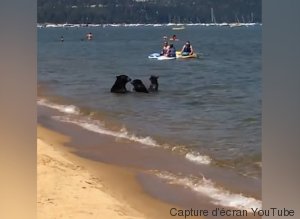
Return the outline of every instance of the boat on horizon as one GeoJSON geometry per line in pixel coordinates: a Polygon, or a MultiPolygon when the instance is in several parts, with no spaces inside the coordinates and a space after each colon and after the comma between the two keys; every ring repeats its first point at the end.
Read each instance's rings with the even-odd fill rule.
{"type": "Polygon", "coordinates": [[[186,28],[183,26],[179,27],[173,27],[172,30],[184,30],[186,28]]]}

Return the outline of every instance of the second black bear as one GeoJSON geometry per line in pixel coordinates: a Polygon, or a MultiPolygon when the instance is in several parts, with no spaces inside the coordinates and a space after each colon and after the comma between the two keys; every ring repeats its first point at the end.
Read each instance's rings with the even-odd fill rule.
{"type": "Polygon", "coordinates": [[[138,92],[149,93],[147,89],[141,80],[137,79],[133,80],[131,83],[133,86],[135,91],[138,92]]]}

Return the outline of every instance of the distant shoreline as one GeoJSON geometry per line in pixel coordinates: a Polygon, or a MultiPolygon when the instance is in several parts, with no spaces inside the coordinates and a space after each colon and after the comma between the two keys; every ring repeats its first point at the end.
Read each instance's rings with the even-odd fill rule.
{"type": "Polygon", "coordinates": [[[134,23],[129,24],[121,23],[99,24],[70,24],[66,23],[62,24],[48,23],[38,23],[37,26],[39,28],[60,27],[68,28],[71,27],[122,27],[136,27],[141,26],[162,27],[170,27],[175,26],[173,27],[180,26],[226,26],[230,27],[235,26],[262,26],[262,23],[228,23],[225,22],[221,23],[164,23],[160,24],[156,23],[150,24],[142,23],[138,23],[134,24],[134,23]]]}

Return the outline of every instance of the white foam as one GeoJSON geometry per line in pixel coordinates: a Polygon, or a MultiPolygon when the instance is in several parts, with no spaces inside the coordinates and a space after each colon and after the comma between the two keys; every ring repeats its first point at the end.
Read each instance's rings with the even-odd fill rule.
{"type": "MultiPolygon", "coordinates": [[[[124,127],[122,128],[118,131],[114,131],[106,129],[102,123],[98,121],[86,118],[84,119],[78,119],[70,118],[66,116],[56,116],[52,117],[60,121],[75,124],[87,130],[101,134],[112,136],[117,138],[126,139],[146,145],[150,146],[166,148],[170,148],[170,145],[164,144],[161,145],[155,141],[155,140],[148,136],[144,137],[134,135],[136,134],[129,133],[127,129],[124,127]]],[[[208,165],[212,162],[211,158],[205,155],[201,155],[197,152],[190,152],[185,155],[185,156],[188,160],[197,164],[208,165]]],[[[181,148],[184,146],[174,146],[173,148],[172,146],[172,151],[176,150],[177,148],[181,148]]]]}
{"type": "Polygon", "coordinates": [[[242,194],[236,194],[229,192],[229,191],[215,185],[211,180],[203,178],[197,180],[185,177],[179,177],[169,173],[155,173],[158,177],[166,180],[170,183],[180,185],[187,187],[192,190],[208,197],[212,199],[212,203],[216,205],[220,205],[226,207],[230,207],[241,210],[246,210],[252,213],[251,208],[255,208],[262,209],[262,202],[254,198],[245,196],[242,194]]]}
{"type": "Polygon", "coordinates": [[[60,121],[75,124],[87,130],[101,134],[112,136],[116,137],[117,138],[127,139],[132,141],[141,143],[145,145],[158,147],[159,145],[157,142],[150,137],[149,136],[145,137],[141,137],[134,135],[136,134],[131,134],[125,129],[127,128],[123,128],[119,131],[114,131],[106,129],[103,124],[98,121],[93,120],[89,119],[76,119],[70,118],[66,116],[54,116],[53,118],[60,121]]]}
{"type": "Polygon", "coordinates": [[[78,115],[80,114],[80,112],[79,108],[73,105],[60,105],[52,103],[44,99],[41,99],[37,101],[38,104],[42,106],[44,106],[55,109],[61,112],[69,114],[78,115]]]}
{"type": "Polygon", "coordinates": [[[210,157],[205,155],[201,155],[200,153],[196,152],[190,152],[185,155],[186,159],[187,159],[195,163],[200,164],[206,164],[206,165],[210,164],[212,160],[211,159],[210,157]]]}

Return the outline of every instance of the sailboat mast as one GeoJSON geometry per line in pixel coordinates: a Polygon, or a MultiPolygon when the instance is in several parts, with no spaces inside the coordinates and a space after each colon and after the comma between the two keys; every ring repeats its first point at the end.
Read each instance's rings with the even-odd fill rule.
{"type": "Polygon", "coordinates": [[[213,8],[211,8],[211,23],[215,23],[214,14],[213,8]]]}
{"type": "Polygon", "coordinates": [[[235,15],[236,21],[237,23],[241,23],[240,22],[237,15],[235,15]]]}

